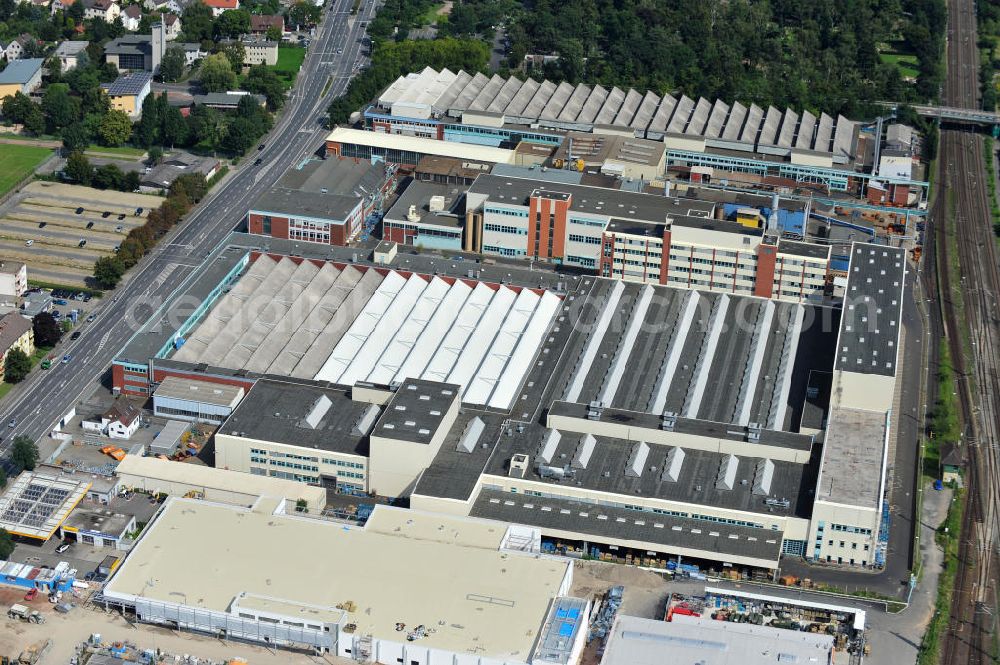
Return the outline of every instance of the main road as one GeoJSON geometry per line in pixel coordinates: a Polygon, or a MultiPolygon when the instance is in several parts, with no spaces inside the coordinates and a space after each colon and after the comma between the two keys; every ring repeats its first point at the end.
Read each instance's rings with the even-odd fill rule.
{"type": "Polygon", "coordinates": [[[62,344],[55,352],[70,356],[69,362],[54,364],[51,370],[32,373],[1,405],[0,459],[7,460],[12,439],[21,434],[36,440],[47,434],[63,415],[73,408],[104,372],[141,323],[149,319],[163,299],[178,289],[245,214],[255,196],[276,182],[287,169],[303,161],[320,146],[325,135],[324,122],[328,103],[344,92],[358,66],[366,64],[362,43],[366,25],[376,12],[379,0],[364,0],[358,16],[350,15],[352,0],[331,0],[322,18],[292,90],[271,132],[263,139],[266,148],[244,160],[242,165],[225,179],[129,273],[116,291],[105,295],[94,322],[87,324],[80,339],[62,344]],[[263,162],[258,166],[252,164],[256,156],[263,162]]]}

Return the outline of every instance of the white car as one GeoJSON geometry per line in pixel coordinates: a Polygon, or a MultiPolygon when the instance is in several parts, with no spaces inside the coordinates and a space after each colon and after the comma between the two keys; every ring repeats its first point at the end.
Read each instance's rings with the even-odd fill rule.
{"type": "Polygon", "coordinates": [[[28,240],[25,242],[25,246],[30,247],[32,246],[34,241],[32,240],[28,240]]]}

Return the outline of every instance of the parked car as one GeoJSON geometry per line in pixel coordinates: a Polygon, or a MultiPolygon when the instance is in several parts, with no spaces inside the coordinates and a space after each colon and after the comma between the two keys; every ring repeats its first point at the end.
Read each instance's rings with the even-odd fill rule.
{"type": "Polygon", "coordinates": [[[92,295],[86,292],[83,296],[82,301],[86,303],[86,302],[90,302],[92,299],[92,295]]]}
{"type": "Polygon", "coordinates": [[[135,215],[138,216],[139,216],[143,213],[144,209],[143,207],[138,207],[136,210],[135,215]]]}
{"type": "Polygon", "coordinates": [[[126,215],[124,213],[120,213],[117,218],[119,221],[124,220],[126,215]]]}
{"type": "Polygon", "coordinates": [[[104,211],[102,214],[102,218],[108,218],[111,214],[111,212],[109,211],[104,211]]]}
{"type": "Polygon", "coordinates": [[[82,207],[78,207],[75,212],[78,215],[83,213],[84,212],[84,208],[82,207]]]}
{"type": "Polygon", "coordinates": [[[33,245],[34,241],[30,239],[25,242],[25,246],[27,247],[31,247],[33,245]]]}
{"type": "Polygon", "coordinates": [[[92,322],[96,319],[96,315],[92,314],[86,318],[87,323],[88,322],[92,322]]]}
{"type": "Polygon", "coordinates": [[[33,600],[38,596],[38,592],[37,588],[31,588],[24,594],[23,600],[29,602],[33,600]]]}
{"type": "Polygon", "coordinates": [[[65,552],[70,549],[72,543],[68,541],[65,541],[56,548],[55,552],[60,554],[65,552]]]}
{"type": "Polygon", "coordinates": [[[89,221],[86,226],[86,229],[92,229],[94,225],[94,223],[93,221],[89,221]]]}
{"type": "Polygon", "coordinates": [[[38,228],[44,228],[47,226],[47,222],[43,221],[41,222],[39,222],[39,224],[38,228]]]}
{"type": "Polygon", "coordinates": [[[68,305],[68,301],[62,298],[58,298],[53,300],[54,305],[64,306],[68,305]]]}
{"type": "Polygon", "coordinates": [[[119,233],[123,232],[123,226],[121,225],[117,225],[115,229],[115,231],[119,233]]]}
{"type": "Polygon", "coordinates": [[[86,239],[80,239],[79,243],[78,244],[79,247],[83,247],[86,245],[87,241],[86,239]]]}

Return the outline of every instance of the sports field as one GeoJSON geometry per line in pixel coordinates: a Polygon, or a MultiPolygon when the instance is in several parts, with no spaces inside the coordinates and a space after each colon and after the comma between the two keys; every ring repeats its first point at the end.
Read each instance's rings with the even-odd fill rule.
{"type": "Polygon", "coordinates": [[[46,158],[52,154],[52,149],[32,146],[11,144],[0,144],[0,196],[4,195],[19,182],[33,172],[46,158]]]}

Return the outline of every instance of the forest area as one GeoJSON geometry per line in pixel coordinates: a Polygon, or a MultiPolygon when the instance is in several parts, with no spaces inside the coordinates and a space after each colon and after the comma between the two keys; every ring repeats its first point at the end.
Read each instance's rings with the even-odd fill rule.
{"type": "Polygon", "coordinates": [[[445,29],[454,37],[491,36],[493,27],[507,19],[508,65],[516,70],[528,53],[560,56],[533,75],[574,83],[585,82],[740,101],[853,115],[863,114],[875,100],[926,101],[936,97],[943,74],[943,38],[946,16],[944,0],[855,0],[803,2],[799,0],[741,0],[697,3],[686,0],[529,0],[523,5],[512,0],[462,0],[453,10],[445,29]]]}

